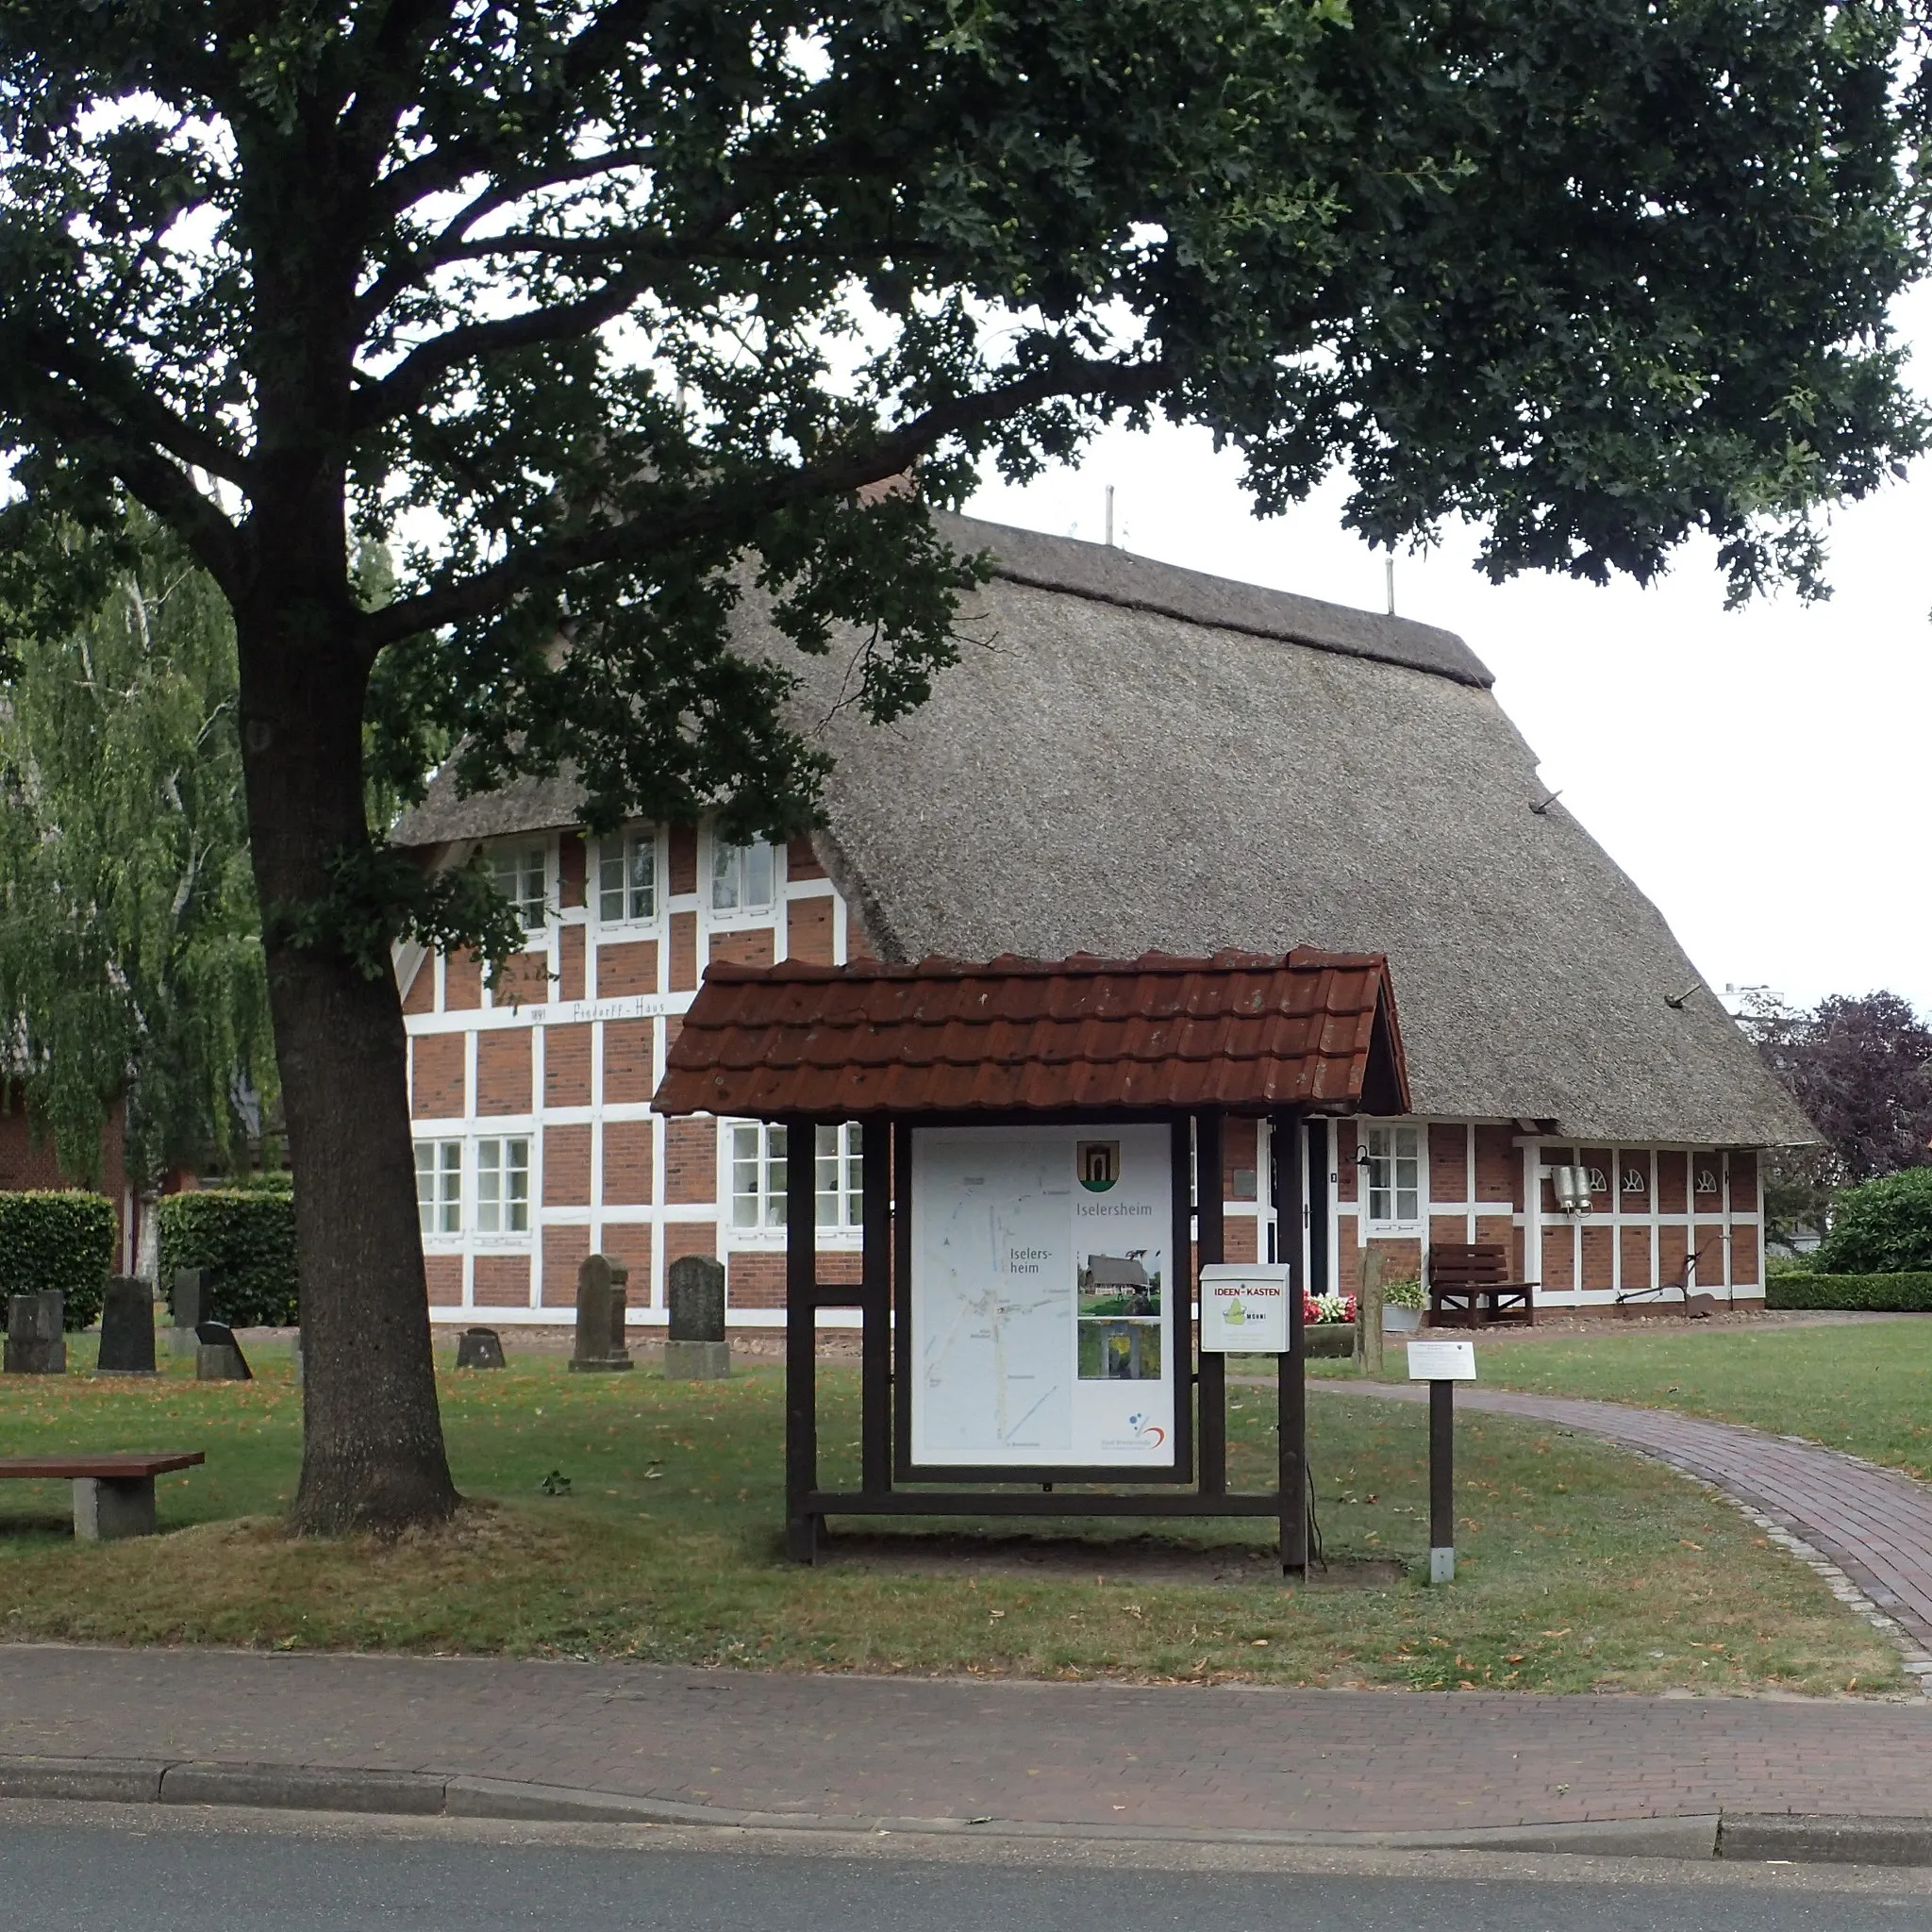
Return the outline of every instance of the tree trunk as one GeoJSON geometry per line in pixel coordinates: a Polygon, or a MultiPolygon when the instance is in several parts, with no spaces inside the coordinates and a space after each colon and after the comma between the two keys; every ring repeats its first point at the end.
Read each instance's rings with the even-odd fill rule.
{"type": "Polygon", "coordinates": [[[360,743],[366,678],[345,647],[290,624],[291,606],[310,615],[330,600],[290,599],[285,584],[272,609],[239,623],[242,734],[254,872],[262,906],[269,989],[294,1187],[304,1355],[305,1451],[291,1524],[301,1533],[388,1532],[448,1520],[458,1501],[447,1465],[436,1395],[408,1115],[406,1037],[397,990],[385,958],[376,974],[338,942],[293,944],[289,917],[341,891],[328,869],[337,854],[367,850],[360,743]]]}

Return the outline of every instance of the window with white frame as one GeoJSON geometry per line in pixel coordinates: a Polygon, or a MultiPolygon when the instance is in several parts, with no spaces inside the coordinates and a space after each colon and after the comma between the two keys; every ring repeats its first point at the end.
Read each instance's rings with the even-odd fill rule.
{"type": "Polygon", "coordinates": [[[610,835],[599,841],[599,917],[602,924],[652,920],[657,914],[657,853],[655,834],[647,833],[628,835],[610,835]]]}
{"type": "Polygon", "coordinates": [[[862,1226],[862,1126],[856,1122],[834,1125],[820,1124],[816,1129],[815,1166],[817,1227],[828,1230],[857,1230],[862,1226]]]}
{"type": "MultiPolygon", "coordinates": [[[[730,1124],[729,1152],[733,1228],[737,1230],[783,1229],[787,1216],[788,1160],[787,1131],[782,1125],[744,1122],[730,1124]]],[[[862,1127],[857,1123],[815,1128],[814,1165],[816,1226],[827,1231],[856,1231],[862,1225],[862,1127]]]]}
{"type": "Polygon", "coordinates": [[[545,924],[546,855],[542,844],[498,848],[491,857],[491,875],[496,891],[512,905],[526,930],[540,929],[545,924]]]}
{"type": "Polygon", "coordinates": [[[765,842],[736,846],[718,839],[713,847],[711,903],[713,911],[758,912],[770,910],[775,901],[775,848],[765,842]]]}
{"type": "Polygon", "coordinates": [[[1366,1130],[1366,1155],[1368,1219],[1373,1229],[1419,1228],[1421,1222],[1421,1130],[1415,1126],[1372,1125],[1366,1130]]]}
{"type": "Polygon", "coordinates": [[[785,1226],[787,1180],[786,1130],[781,1125],[740,1121],[729,1127],[729,1150],[731,1191],[731,1225],[738,1231],[785,1226]]]}
{"type": "Polygon", "coordinates": [[[462,1227],[462,1142],[458,1140],[430,1140],[414,1143],[420,1228],[423,1236],[458,1235],[462,1227]]]}
{"type": "Polygon", "coordinates": [[[476,1212],[475,1223],[478,1234],[525,1233],[529,1228],[530,1141],[525,1137],[488,1137],[477,1140],[475,1181],[476,1212]]]}

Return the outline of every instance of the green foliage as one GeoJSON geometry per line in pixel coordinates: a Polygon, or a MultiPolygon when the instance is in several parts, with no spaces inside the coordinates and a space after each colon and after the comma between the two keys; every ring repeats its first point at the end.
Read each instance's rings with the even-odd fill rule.
{"type": "Polygon", "coordinates": [[[238,1326],[286,1326],[299,1324],[299,1284],[292,1194],[285,1189],[262,1186],[231,1190],[208,1190],[165,1196],[158,1205],[159,1265],[162,1285],[171,1284],[176,1268],[200,1267],[213,1271],[209,1317],[238,1326]]]}
{"type": "Polygon", "coordinates": [[[1915,1167],[1840,1191],[1835,1200],[1831,1229],[1813,1258],[1821,1274],[1865,1274],[1932,1269],[1932,1167],[1915,1167]]]}
{"type": "Polygon", "coordinates": [[[1422,1282],[1417,1277],[1385,1284],[1383,1291],[1384,1306],[1422,1311],[1426,1306],[1426,1296],[1422,1282]]]}
{"type": "Polygon", "coordinates": [[[114,1257],[116,1221],[112,1204],[103,1195],[75,1191],[0,1191],[0,1303],[8,1295],[59,1291],[65,1295],[64,1323],[69,1329],[85,1329],[98,1318],[103,1304],[105,1282],[114,1257]]]}
{"type": "Polygon", "coordinates": [[[1832,1309],[1908,1312],[1932,1312],[1932,1269],[1907,1272],[1844,1274],[1773,1271],[1767,1277],[1766,1306],[1774,1309],[1832,1309]]]}
{"type": "Polygon", "coordinates": [[[273,1097],[275,1088],[236,733],[237,675],[233,626],[217,589],[167,532],[138,512],[123,530],[72,547],[97,553],[106,588],[99,603],[72,626],[46,632],[16,608],[7,613],[13,665],[0,724],[0,1021],[20,1043],[24,1097],[37,1125],[50,1130],[64,1171],[97,1177],[103,1127],[117,1098],[127,1099],[128,1171],[144,1180],[163,1166],[199,1167],[227,1158],[239,1135],[238,1091],[273,1097]]]}

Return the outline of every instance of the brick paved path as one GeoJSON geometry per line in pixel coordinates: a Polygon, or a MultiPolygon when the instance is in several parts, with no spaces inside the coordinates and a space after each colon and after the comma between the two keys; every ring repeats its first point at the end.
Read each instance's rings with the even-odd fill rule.
{"type": "MultiPolygon", "coordinates": [[[[1903,1629],[1911,1646],[1907,1660],[1932,1671],[1932,1489],[1907,1475],[1802,1440],[1675,1413],[1588,1399],[1557,1398],[1496,1390],[1464,1388],[1457,1395],[1458,1407],[1547,1422],[1617,1442],[1665,1460],[1738,1498],[1825,1555],[1903,1629]]],[[[1421,1385],[1317,1382],[1310,1387],[1411,1402],[1427,1399],[1421,1385]]]]}
{"type": "Polygon", "coordinates": [[[385,1768],[572,1786],[731,1809],[796,1814],[1264,1830],[1409,1830],[1789,1810],[1932,1816],[1932,1709],[1923,1705],[1718,1699],[1393,1693],[886,1679],[590,1664],[8,1646],[0,1655],[0,1753],[385,1768]]]}

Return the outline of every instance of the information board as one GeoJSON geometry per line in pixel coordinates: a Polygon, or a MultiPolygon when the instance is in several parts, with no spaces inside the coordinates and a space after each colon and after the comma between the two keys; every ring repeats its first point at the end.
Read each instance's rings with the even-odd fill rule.
{"type": "Polygon", "coordinates": [[[1468,1341],[1438,1340],[1411,1341],[1407,1345],[1408,1377],[1412,1380],[1476,1380],[1476,1373],[1474,1343],[1468,1341]]]}
{"type": "Polygon", "coordinates": [[[1170,1129],[1162,1124],[920,1128],[913,1130],[910,1313],[912,1460],[920,1466],[1174,1467],[1175,1270],[1170,1129]]]}

